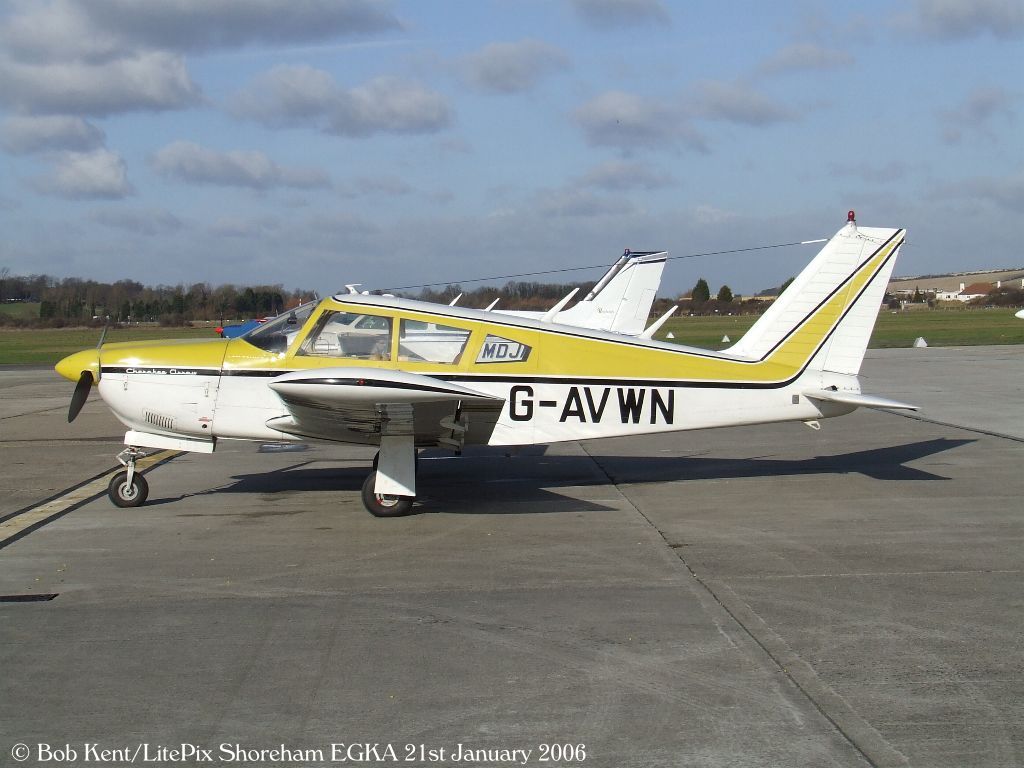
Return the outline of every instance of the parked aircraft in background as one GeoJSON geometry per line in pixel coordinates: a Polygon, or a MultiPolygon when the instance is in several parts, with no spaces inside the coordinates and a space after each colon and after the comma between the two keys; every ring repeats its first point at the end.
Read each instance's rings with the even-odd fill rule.
{"type": "Polygon", "coordinates": [[[237,338],[257,328],[272,318],[262,318],[258,319],[251,319],[239,324],[228,325],[217,328],[218,334],[223,338],[237,338]]]}
{"type": "Polygon", "coordinates": [[[501,314],[551,321],[557,314],[557,322],[597,330],[602,330],[636,336],[644,331],[659,287],[667,257],[667,252],[633,252],[626,250],[583,299],[569,309],[562,309],[575,296],[575,290],[547,312],[538,312],[494,310],[501,314]]]}
{"type": "Polygon", "coordinates": [[[62,359],[56,371],[77,384],[68,415],[73,421],[93,386],[128,430],[120,459],[127,468],[113,477],[108,491],[115,504],[132,507],[145,502],[149,487],[134,465],[145,447],[210,453],[224,440],[287,441],[326,440],[379,446],[378,458],[362,489],[363,504],[376,516],[408,514],[416,497],[416,449],[438,445],[459,452],[466,444],[521,445],[797,420],[818,428],[818,419],[843,415],[857,408],[915,408],[909,405],[863,393],[857,376],[886,286],[905,235],[904,229],[858,228],[851,211],[848,222],[736,345],[723,352],[685,347],[639,337],[563,324],[558,315],[534,319],[382,296],[342,294],[284,313],[241,339],[109,344],[62,359]]]}

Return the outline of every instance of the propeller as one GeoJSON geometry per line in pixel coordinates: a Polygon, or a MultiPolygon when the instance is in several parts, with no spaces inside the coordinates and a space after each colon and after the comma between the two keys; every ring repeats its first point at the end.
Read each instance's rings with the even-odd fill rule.
{"type": "Polygon", "coordinates": [[[93,384],[93,377],[91,371],[85,369],[81,374],[72,396],[68,414],[68,423],[73,422],[80,412],[87,399],[93,384]]]}
{"type": "Polygon", "coordinates": [[[73,422],[85,405],[92,387],[99,378],[100,372],[100,351],[105,340],[109,326],[109,316],[102,332],[95,352],[80,352],[63,359],[57,364],[56,369],[59,374],[73,381],[75,373],[80,371],[70,404],[68,414],[68,423],[73,422]]]}

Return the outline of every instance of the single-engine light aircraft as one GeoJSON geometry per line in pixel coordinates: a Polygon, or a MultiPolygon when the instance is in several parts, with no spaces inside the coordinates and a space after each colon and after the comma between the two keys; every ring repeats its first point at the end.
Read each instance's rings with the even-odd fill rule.
{"type": "Polygon", "coordinates": [[[372,514],[384,517],[408,514],[416,497],[416,448],[439,445],[459,452],[465,444],[522,445],[798,420],[818,429],[818,420],[846,414],[859,407],[898,409],[914,406],[863,393],[857,376],[894,263],[905,238],[905,230],[858,227],[851,210],[848,221],[738,343],[721,353],[656,341],[648,330],[636,337],[560,323],[557,311],[536,319],[375,295],[345,294],[297,307],[239,339],[108,344],[64,358],[55,369],[76,384],[68,419],[76,417],[93,387],[128,429],[119,459],[125,468],[113,476],[108,493],[115,504],[126,507],[142,505],[148,494],[146,479],[134,467],[144,447],[212,453],[220,441],[336,441],[380,446],[374,465],[362,488],[362,501],[372,514]]]}

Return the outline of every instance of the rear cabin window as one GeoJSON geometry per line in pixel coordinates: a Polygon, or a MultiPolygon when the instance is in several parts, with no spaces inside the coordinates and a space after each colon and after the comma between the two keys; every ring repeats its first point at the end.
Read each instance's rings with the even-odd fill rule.
{"type": "Polygon", "coordinates": [[[400,362],[426,362],[444,364],[457,364],[460,360],[471,333],[467,329],[414,320],[402,320],[400,326],[398,358],[400,362]]]}
{"type": "Polygon", "coordinates": [[[328,311],[321,317],[297,354],[311,356],[381,361],[389,361],[391,356],[392,318],[382,316],[338,311],[328,311]]]}

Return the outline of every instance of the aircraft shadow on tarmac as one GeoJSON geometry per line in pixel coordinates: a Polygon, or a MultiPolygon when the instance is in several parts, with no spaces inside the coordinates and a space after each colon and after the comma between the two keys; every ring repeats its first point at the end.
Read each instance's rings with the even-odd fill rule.
{"type": "Polygon", "coordinates": [[[936,481],[950,478],[912,467],[907,464],[974,442],[970,439],[941,439],[936,439],[842,454],[818,456],[808,459],[734,458],[654,457],[595,457],[615,483],[640,483],[673,480],[702,480],[821,474],[861,474],[877,480],[896,481],[936,481]]]}
{"type": "MultiPolygon", "coordinates": [[[[651,483],[826,474],[860,474],[880,481],[942,481],[950,478],[906,465],[976,441],[940,438],[881,448],[802,459],[742,458],[709,458],[686,456],[622,456],[592,455],[550,456],[535,449],[507,459],[503,452],[478,450],[460,459],[448,460],[425,453],[419,469],[421,487],[419,511],[430,511],[430,506],[438,506],[448,513],[485,514],[552,513],[610,510],[608,506],[559,494],[553,489],[605,485],[609,483],[651,483]]],[[[227,493],[262,494],[271,497],[299,492],[359,492],[370,467],[361,465],[338,466],[314,459],[272,471],[239,475],[223,486],[177,497],[151,500],[150,505],[172,503],[186,497],[227,493]]]]}

